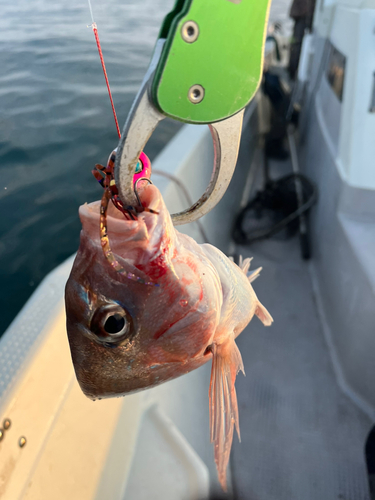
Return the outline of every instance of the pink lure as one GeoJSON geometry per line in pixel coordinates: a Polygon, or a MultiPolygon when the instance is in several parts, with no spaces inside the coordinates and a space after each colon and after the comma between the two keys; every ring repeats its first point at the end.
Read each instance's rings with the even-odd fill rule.
{"type": "MultiPolygon", "coordinates": [[[[142,163],[139,166],[142,170],[137,173],[137,168],[135,174],[133,178],[133,183],[134,185],[136,181],[141,178],[146,178],[150,179],[151,175],[151,163],[149,159],[146,154],[142,152],[139,159],[139,163],[142,163]]],[[[137,167],[138,168],[138,164],[137,167]]]]}

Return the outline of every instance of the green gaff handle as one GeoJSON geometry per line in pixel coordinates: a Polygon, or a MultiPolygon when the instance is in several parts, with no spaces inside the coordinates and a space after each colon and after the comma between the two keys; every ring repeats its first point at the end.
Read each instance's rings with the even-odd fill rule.
{"type": "Polygon", "coordinates": [[[167,116],[187,123],[206,124],[223,120],[237,113],[250,102],[260,83],[263,67],[263,56],[267,22],[271,0],[177,0],[174,10],[165,19],[160,36],[167,39],[152,84],[152,95],[155,105],[167,116]]]}

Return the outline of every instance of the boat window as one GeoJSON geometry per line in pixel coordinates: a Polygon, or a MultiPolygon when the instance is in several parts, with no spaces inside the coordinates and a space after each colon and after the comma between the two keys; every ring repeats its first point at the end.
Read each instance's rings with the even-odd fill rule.
{"type": "Polygon", "coordinates": [[[326,76],[329,83],[334,92],[341,102],[343,98],[344,80],[345,76],[346,58],[332,43],[330,43],[329,52],[328,62],[326,72],[326,76]]]}

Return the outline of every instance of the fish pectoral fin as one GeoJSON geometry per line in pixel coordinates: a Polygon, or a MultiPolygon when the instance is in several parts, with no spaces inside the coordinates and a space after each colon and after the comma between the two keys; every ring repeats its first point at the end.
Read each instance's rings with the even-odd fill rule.
{"type": "Polygon", "coordinates": [[[240,440],[239,421],[237,399],[235,387],[235,381],[237,373],[241,370],[244,372],[242,358],[233,336],[232,336],[222,344],[218,345],[214,343],[212,346],[212,355],[213,353],[209,394],[210,414],[210,428],[211,440],[214,444],[214,455],[220,483],[225,492],[227,490],[226,475],[233,437],[234,427],[235,425],[240,440]]]}
{"type": "Polygon", "coordinates": [[[255,310],[255,314],[262,322],[265,326],[269,326],[273,323],[273,319],[272,317],[266,308],[258,301],[258,303],[255,310]]]}

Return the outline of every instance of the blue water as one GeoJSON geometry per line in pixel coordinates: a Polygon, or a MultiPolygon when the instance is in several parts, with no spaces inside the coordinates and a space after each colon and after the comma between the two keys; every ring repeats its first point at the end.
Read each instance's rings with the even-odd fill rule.
{"type": "MultiPolygon", "coordinates": [[[[80,225],[77,213],[80,204],[100,198],[100,187],[92,176],[91,170],[96,163],[105,163],[110,152],[117,144],[117,135],[92,30],[86,27],[91,21],[88,5],[85,0],[61,0],[57,2],[46,0],[0,0],[0,277],[0,336],[46,274],[78,249],[80,225]]],[[[93,0],[92,3],[121,129],[147,67],[162,19],[171,8],[175,0],[93,0]]],[[[174,122],[166,121],[158,127],[147,146],[146,152],[152,159],[177,130],[174,122]]],[[[275,0],[271,15],[273,20],[287,17],[287,0],[275,0]]]]}

